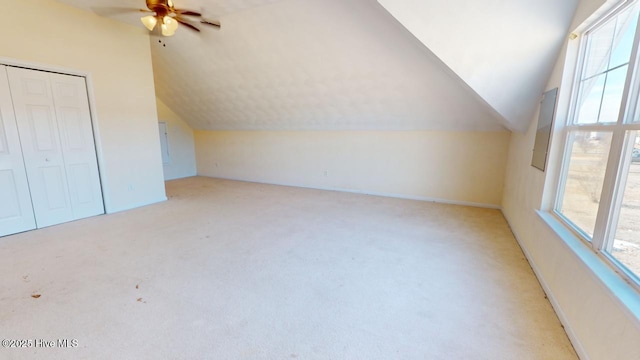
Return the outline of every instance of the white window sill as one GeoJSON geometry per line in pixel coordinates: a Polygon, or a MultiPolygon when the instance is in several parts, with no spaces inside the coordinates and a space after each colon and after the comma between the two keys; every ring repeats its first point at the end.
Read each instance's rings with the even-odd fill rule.
{"type": "Polygon", "coordinates": [[[628,283],[619,275],[599,256],[568,229],[553,215],[547,212],[537,210],[536,212],[540,217],[565,243],[583,262],[592,272],[595,277],[607,288],[609,289],[613,297],[620,301],[624,306],[636,319],[640,324],[640,292],[628,283]]]}

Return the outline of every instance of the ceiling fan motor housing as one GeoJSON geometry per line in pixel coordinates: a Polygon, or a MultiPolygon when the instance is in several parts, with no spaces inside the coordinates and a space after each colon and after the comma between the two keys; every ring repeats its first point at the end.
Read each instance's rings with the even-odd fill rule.
{"type": "Polygon", "coordinates": [[[162,16],[172,12],[171,10],[172,10],[168,0],[146,0],[147,8],[157,13],[158,16],[162,16]]]}

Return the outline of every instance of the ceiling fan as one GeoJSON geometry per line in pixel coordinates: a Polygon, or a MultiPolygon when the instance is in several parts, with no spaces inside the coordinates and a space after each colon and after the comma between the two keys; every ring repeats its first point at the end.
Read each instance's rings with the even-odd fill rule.
{"type": "Polygon", "coordinates": [[[112,13],[117,12],[117,13],[135,11],[147,13],[152,13],[151,15],[143,16],[141,20],[145,27],[151,31],[156,30],[164,36],[173,36],[178,28],[179,24],[199,33],[201,30],[191,23],[192,18],[198,18],[199,23],[219,29],[221,26],[219,22],[214,22],[203,19],[201,13],[194,11],[175,8],[172,0],[146,0],[147,9],[122,9],[112,8],[112,13]]]}

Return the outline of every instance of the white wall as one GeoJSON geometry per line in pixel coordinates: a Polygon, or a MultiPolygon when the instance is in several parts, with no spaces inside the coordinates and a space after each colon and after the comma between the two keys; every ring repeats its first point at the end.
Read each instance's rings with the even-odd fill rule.
{"type": "MultiPolygon", "coordinates": [[[[503,204],[504,214],[546,291],[573,342],[574,346],[583,359],[637,359],[640,353],[640,322],[630,309],[640,309],[640,295],[627,285],[582,243],[567,244],[535,212],[545,201],[554,186],[553,182],[560,157],[557,141],[553,142],[552,154],[546,174],[530,166],[532,151],[535,138],[537,121],[532,119],[527,133],[513,133],[510,144],[503,204]],[[610,283],[615,283],[619,292],[617,296],[603,281],[606,277],[610,283]],[[625,294],[624,302],[617,298],[619,294],[625,294]],[[599,272],[592,271],[591,267],[598,268],[599,272]],[[545,190],[545,180],[548,184],[545,190]]],[[[565,53],[569,54],[568,64],[575,64],[575,51],[578,40],[571,42],[568,50],[566,45],[557,63],[552,76],[547,85],[547,90],[561,85],[560,97],[556,125],[562,124],[566,119],[566,106],[570,89],[571,71],[563,78],[565,53]]],[[[581,1],[574,24],[579,24],[604,2],[600,0],[581,1]]],[[[554,137],[558,137],[558,125],[554,137]]]]}
{"type": "Polygon", "coordinates": [[[422,199],[434,199],[447,202],[480,204],[498,206],[501,200],[507,149],[510,136],[510,132],[436,132],[418,131],[406,132],[322,131],[300,132],[228,131],[195,131],[197,164],[199,175],[259,182],[326,189],[332,189],[422,199]]]}
{"type": "Polygon", "coordinates": [[[0,0],[3,13],[0,30],[4,35],[0,37],[0,57],[66,68],[89,73],[93,82],[96,118],[96,139],[101,165],[101,175],[104,187],[105,203],[108,213],[160,201],[166,199],[163,178],[159,143],[154,84],[148,34],[140,27],[135,27],[111,20],[50,0],[0,0]]]}
{"type": "Polygon", "coordinates": [[[167,123],[168,143],[170,158],[169,164],[163,164],[164,179],[169,180],[193,176],[197,175],[195,153],[194,136],[193,131],[189,125],[184,121],[163,102],[157,98],[158,121],[167,123]]]}
{"type": "Polygon", "coordinates": [[[540,95],[557,57],[579,0],[520,0],[516,1],[494,0],[458,0],[436,1],[412,0],[377,0],[382,6],[459,76],[490,105],[505,118],[507,128],[525,132],[529,120],[536,108],[540,95]]]}

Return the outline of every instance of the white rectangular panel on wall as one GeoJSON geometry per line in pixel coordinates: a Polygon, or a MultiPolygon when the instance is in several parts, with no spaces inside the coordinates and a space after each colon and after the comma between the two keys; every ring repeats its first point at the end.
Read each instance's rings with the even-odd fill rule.
{"type": "Polygon", "coordinates": [[[159,131],[161,148],[161,152],[163,165],[168,165],[171,163],[169,149],[168,133],[167,122],[159,122],[159,131]]]}
{"type": "Polygon", "coordinates": [[[0,236],[36,229],[36,226],[23,159],[13,107],[6,70],[6,66],[0,66],[0,236]]]}
{"type": "Polygon", "coordinates": [[[70,202],[64,160],[58,130],[56,115],[50,83],[49,73],[12,67],[8,67],[7,71],[23,153],[37,226],[42,227],[61,223],[73,220],[73,214],[70,202]]]}
{"type": "Polygon", "coordinates": [[[74,219],[78,219],[93,216],[104,213],[104,208],[98,167],[85,79],[80,77],[57,74],[50,74],[52,88],[62,148],[65,164],[72,210],[74,219]]]}

